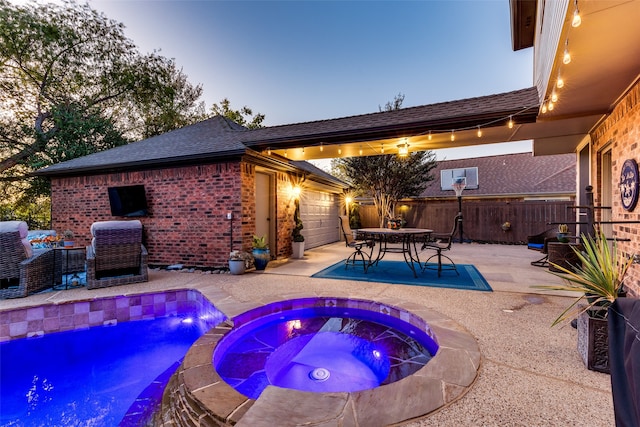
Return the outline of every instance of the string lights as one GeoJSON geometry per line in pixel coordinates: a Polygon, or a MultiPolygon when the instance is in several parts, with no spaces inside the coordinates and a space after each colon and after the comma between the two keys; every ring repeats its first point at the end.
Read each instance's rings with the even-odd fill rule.
{"type": "MultiPolygon", "coordinates": [[[[531,110],[540,107],[536,104],[528,107],[524,107],[519,111],[502,118],[497,118],[490,121],[465,127],[451,129],[446,131],[430,130],[414,135],[417,137],[424,135],[430,141],[448,132],[450,142],[455,142],[457,137],[456,132],[465,131],[474,131],[478,139],[484,136],[483,128],[494,127],[501,123],[510,129],[514,129],[516,120],[514,118],[531,110]]],[[[404,157],[409,154],[409,146],[408,138],[404,137],[397,146],[398,150],[397,154],[404,157]]],[[[556,93],[543,102],[541,109],[542,113],[553,110],[554,104],[558,97],[556,93]]],[[[389,153],[387,149],[385,152],[385,145],[381,142],[379,151],[369,144],[366,145],[373,151],[377,151],[381,154],[389,153]]],[[[319,152],[324,152],[324,141],[314,144],[319,152]]],[[[299,147],[300,151],[295,151],[304,157],[308,146],[299,147]]],[[[344,152],[340,143],[337,148],[337,155],[342,156],[344,152]]],[[[358,150],[360,156],[364,155],[364,146],[360,144],[358,150]]],[[[284,157],[288,159],[288,149],[276,150],[282,152],[284,157]]],[[[266,155],[271,155],[273,150],[270,146],[265,151],[266,155]]]]}

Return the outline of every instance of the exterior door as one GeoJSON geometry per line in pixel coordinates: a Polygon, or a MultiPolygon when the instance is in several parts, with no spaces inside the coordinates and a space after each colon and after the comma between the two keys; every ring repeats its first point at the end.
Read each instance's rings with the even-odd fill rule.
{"type": "Polygon", "coordinates": [[[255,182],[256,190],[255,228],[256,227],[255,235],[260,236],[266,235],[272,255],[276,253],[275,240],[274,238],[276,234],[272,228],[273,226],[271,219],[273,216],[274,203],[273,202],[273,180],[272,175],[266,173],[256,172],[255,182]]]}

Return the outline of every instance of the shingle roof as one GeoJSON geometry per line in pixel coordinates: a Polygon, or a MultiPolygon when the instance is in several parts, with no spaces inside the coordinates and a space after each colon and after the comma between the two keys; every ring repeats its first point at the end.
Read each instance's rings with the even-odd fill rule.
{"type": "Polygon", "coordinates": [[[213,153],[219,157],[243,154],[246,150],[246,146],[238,141],[237,134],[241,132],[247,132],[245,128],[221,116],[216,116],[201,122],[143,140],[50,166],[38,172],[43,175],[94,170],[100,170],[126,167],[132,165],[141,166],[211,158],[213,153]]]}
{"type": "Polygon", "coordinates": [[[59,175],[114,170],[137,167],[147,167],[190,162],[211,161],[231,156],[243,155],[248,148],[260,151],[270,146],[283,148],[313,142],[354,142],[406,135],[426,130],[459,128],[495,117],[517,116],[519,122],[535,121],[538,108],[537,88],[533,87],[526,89],[499,94],[376,113],[326,120],[262,128],[249,130],[221,116],[216,117],[144,140],[54,165],[35,173],[39,175],[59,175]]]}
{"type": "Polygon", "coordinates": [[[298,145],[302,141],[308,144],[316,142],[363,141],[371,138],[396,137],[425,130],[458,129],[468,126],[475,127],[480,121],[496,117],[502,118],[512,115],[521,123],[528,121],[535,121],[539,105],[537,89],[533,87],[505,93],[394,110],[327,120],[293,124],[256,129],[243,136],[243,140],[247,146],[253,147],[258,145],[264,148],[269,144],[291,142],[298,145]]]}
{"type": "Polygon", "coordinates": [[[567,154],[543,156],[534,156],[531,152],[505,155],[444,161],[440,161],[433,172],[434,178],[420,197],[450,197],[454,194],[452,190],[440,190],[440,171],[447,169],[458,169],[474,167],[478,167],[478,189],[465,189],[463,195],[468,196],[497,196],[518,195],[555,196],[575,194],[576,172],[576,159],[575,154],[567,154]]]}

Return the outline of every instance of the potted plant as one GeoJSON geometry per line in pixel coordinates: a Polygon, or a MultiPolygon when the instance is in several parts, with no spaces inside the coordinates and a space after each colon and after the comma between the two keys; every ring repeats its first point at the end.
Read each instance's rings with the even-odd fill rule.
{"type": "Polygon", "coordinates": [[[301,219],[299,205],[299,201],[300,200],[296,199],[295,204],[294,220],[295,224],[292,233],[292,257],[298,259],[303,258],[304,254],[304,243],[305,239],[301,232],[304,227],[301,219]]]}
{"type": "Polygon", "coordinates": [[[270,259],[270,253],[265,235],[259,237],[259,236],[254,235],[252,244],[253,248],[252,254],[254,259],[256,270],[264,270],[266,267],[270,259]]]}
{"type": "Polygon", "coordinates": [[[229,269],[231,274],[238,275],[245,273],[246,269],[250,268],[253,261],[252,255],[246,252],[242,251],[235,250],[230,252],[229,261],[229,269]]]}
{"type": "Polygon", "coordinates": [[[63,232],[64,246],[67,247],[73,247],[74,245],[74,233],[70,230],[68,229],[63,232]]]}
{"type": "Polygon", "coordinates": [[[569,238],[567,236],[568,232],[569,234],[569,229],[567,224],[561,224],[558,226],[557,237],[559,242],[563,243],[567,243],[569,242],[569,238]]]}
{"type": "Polygon", "coordinates": [[[623,284],[627,271],[633,262],[634,256],[624,257],[618,254],[617,241],[614,241],[611,250],[604,233],[598,232],[595,237],[582,235],[583,249],[572,247],[581,263],[569,269],[560,265],[554,264],[558,272],[549,272],[564,279],[565,285],[536,286],[545,289],[580,292],[580,296],[565,310],[557,318],[552,325],[557,325],[565,320],[577,317],[578,339],[578,349],[588,369],[609,373],[608,360],[608,337],[607,316],[609,307],[619,296],[624,296],[623,284]]]}

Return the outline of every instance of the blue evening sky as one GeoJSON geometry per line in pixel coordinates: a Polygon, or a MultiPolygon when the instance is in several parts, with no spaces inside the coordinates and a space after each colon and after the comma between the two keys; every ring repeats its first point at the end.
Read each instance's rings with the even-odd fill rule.
{"type": "MultiPolygon", "coordinates": [[[[511,49],[509,0],[439,1],[261,1],[88,0],[91,6],[125,25],[125,34],[136,43],[143,54],[158,49],[163,56],[173,58],[193,83],[202,84],[207,108],[227,97],[235,109],[246,106],[266,115],[264,124],[268,126],[334,118],[375,112],[399,93],[406,95],[403,106],[407,107],[499,93],[533,86],[532,49],[515,52],[511,49]]],[[[530,151],[530,142],[508,145],[518,151],[530,151]]],[[[480,155],[492,154],[486,146],[480,155]]]]}

